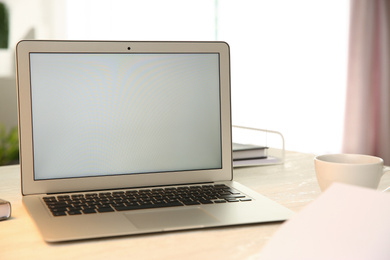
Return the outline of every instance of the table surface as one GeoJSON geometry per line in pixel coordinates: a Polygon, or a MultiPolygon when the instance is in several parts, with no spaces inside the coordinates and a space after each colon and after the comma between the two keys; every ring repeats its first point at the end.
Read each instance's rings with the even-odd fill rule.
{"type": "MultiPolygon", "coordinates": [[[[39,259],[112,259],[116,258],[149,259],[247,259],[258,253],[274,233],[280,227],[282,223],[272,223],[174,232],[100,239],[84,241],[51,244],[43,241],[35,225],[22,204],[20,186],[20,180],[19,165],[0,167],[0,198],[10,201],[12,205],[12,217],[8,220],[0,222],[0,259],[25,259],[39,256],[39,259]]],[[[234,170],[234,180],[239,182],[268,197],[292,210],[297,212],[320,195],[320,190],[316,181],[313,159],[315,155],[287,151],[284,164],[277,165],[239,168],[234,170]]],[[[383,189],[390,185],[390,174],[386,174],[382,179],[379,189],[383,189]]]]}

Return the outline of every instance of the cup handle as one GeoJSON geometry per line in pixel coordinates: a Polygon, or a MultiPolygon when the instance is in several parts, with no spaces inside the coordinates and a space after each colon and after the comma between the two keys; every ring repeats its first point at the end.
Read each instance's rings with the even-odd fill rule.
{"type": "MultiPolygon", "coordinates": [[[[387,173],[385,172],[390,172],[390,167],[388,166],[384,166],[383,169],[383,174],[387,173]]],[[[390,186],[388,187],[381,192],[389,192],[390,190],[390,186]]]]}

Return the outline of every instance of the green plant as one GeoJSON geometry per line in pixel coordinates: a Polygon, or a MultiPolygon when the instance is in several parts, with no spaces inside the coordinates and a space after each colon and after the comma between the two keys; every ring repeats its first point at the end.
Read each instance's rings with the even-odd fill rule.
{"type": "Polygon", "coordinates": [[[9,34],[9,19],[8,10],[5,4],[4,3],[0,3],[0,48],[8,48],[9,34]]]}
{"type": "Polygon", "coordinates": [[[16,127],[11,129],[8,133],[5,126],[4,125],[0,125],[0,165],[4,165],[8,164],[15,163],[18,161],[19,157],[19,145],[18,130],[16,127]]]}

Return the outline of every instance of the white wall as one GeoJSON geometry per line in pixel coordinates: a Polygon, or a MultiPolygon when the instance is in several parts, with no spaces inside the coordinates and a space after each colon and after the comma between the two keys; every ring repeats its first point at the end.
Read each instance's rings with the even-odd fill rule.
{"type": "Polygon", "coordinates": [[[48,0],[2,0],[8,6],[10,14],[10,48],[14,48],[19,40],[33,37],[37,39],[47,39],[60,38],[64,36],[65,24],[65,6],[66,0],[54,0],[56,1],[48,0]],[[34,30],[33,35],[31,30],[34,30]]]}
{"type": "Polygon", "coordinates": [[[7,5],[9,12],[9,23],[10,25],[9,46],[8,50],[0,50],[0,124],[5,124],[8,129],[17,126],[17,104],[16,83],[15,60],[15,47],[18,41],[25,39],[45,39],[62,38],[65,34],[65,0],[2,0],[7,5]]]}
{"type": "Polygon", "coordinates": [[[17,117],[17,101],[16,86],[16,82],[14,78],[0,78],[0,124],[4,124],[8,130],[9,129],[18,126],[17,117]]]}

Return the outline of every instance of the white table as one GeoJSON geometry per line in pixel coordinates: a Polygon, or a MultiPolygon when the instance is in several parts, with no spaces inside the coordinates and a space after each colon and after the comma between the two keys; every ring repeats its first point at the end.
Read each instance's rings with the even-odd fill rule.
{"type": "MultiPolygon", "coordinates": [[[[101,239],[77,242],[50,244],[43,241],[31,218],[22,204],[21,198],[19,165],[0,167],[0,198],[10,201],[12,205],[12,219],[0,222],[0,259],[28,259],[32,258],[43,259],[155,259],[245,259],[259,252],[275,231],[280,227],[280,223],[263,224],[176,232],[134,236],[101,239]]],[[[296,212],[316,198],[320,193],[316,180],[313,161],[314,155],[292,152],[286,152],[285,164],[280,165],[255,167],[235,169],[235,180],[242,183],[296,212]]],[[[390,186],[390,175],[383,177],[380,189],[390,186]]]]}

